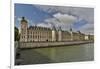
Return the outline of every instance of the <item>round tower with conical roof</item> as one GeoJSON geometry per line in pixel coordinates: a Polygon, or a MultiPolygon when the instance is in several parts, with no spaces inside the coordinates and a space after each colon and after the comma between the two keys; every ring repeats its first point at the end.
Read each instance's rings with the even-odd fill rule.
{"type": "Polygon", "coordinates": [[[52,26],[52,41],[56,41],[56,30],[55,26],[52,26]]]}
{"type": "Polygon", "coordinates": [[[58,32],[58,41],[62,41],[62,31],[61,27],[59,27],[58,32]]]}

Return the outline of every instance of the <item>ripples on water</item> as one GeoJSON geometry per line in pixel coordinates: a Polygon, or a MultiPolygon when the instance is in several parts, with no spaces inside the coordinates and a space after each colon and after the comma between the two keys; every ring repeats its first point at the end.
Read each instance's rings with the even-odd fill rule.
{"type": "Polygon", "coordinates": [[[20,52],[21,54],[21,59],[24,61],[20,64],[24,65],[29,64],[36,64],[51,63],[63,62],[67,62],[82,61],[90,61],[94,59],[94,47],[93,43],[89,44],[84,44],[80,45],[66,46],[59,47],[45,48],[30,49],[21,50],[20,52]]]}

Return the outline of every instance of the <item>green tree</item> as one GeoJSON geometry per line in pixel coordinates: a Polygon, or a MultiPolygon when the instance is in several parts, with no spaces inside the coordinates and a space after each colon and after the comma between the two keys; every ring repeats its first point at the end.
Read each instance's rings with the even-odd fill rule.
{"type": "Polygon", "coordinates": [[[17,27],[14,27],[14,36],[15,40],[14,38],[15,41],[19,41],[20,37],[19,30],[17,27]]]}

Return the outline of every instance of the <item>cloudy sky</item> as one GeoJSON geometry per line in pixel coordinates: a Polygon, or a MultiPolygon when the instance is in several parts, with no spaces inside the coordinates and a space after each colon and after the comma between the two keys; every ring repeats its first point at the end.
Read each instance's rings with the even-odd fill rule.
{"type": "Polygon", "coordinates": [[[77,7],[63,6],[56,6],[44,5],[40,5],[24,4],[15,4],[15,26],[19,28],[20,26],[20,21],[22,16],[24,16],[28,21],[30,26],[31,25],[35,25],[45,27],[50,27],[50,29],[53,25],[57,28],[60,27],[64,30],[69,30],[71,27],[73,30],[74,31],[79,31],[79,30],[84,33],[89,34],[93,34],[94,32],[94,9],[92,8],[77,7]]]}

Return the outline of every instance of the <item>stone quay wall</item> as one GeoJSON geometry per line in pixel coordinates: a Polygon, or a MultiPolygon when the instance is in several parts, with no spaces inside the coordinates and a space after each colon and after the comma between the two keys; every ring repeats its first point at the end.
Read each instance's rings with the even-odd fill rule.
{"type": "Polygon", "coordinates": [[[67,46],[76,45],[90,43],[94,41],[68,41],[66,42],[18,42],[18,44],[16,42],[15,47],[17,44],[19,49],[20,48],[35,48],[48,47],[53,47],[58,46],[56,47],[61,46],[67,46]]]}

